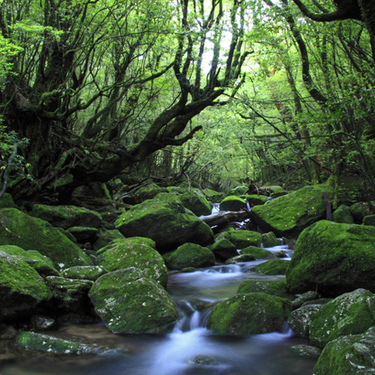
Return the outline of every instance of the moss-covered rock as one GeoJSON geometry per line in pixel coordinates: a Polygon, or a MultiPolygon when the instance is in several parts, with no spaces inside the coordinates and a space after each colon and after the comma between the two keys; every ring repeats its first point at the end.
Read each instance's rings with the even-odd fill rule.
{"type": "Polygon", "coordinates": [[[60,312],[58,313],[67,312],[74,312],[86,316],[92,315],[92,307],[88,295],[89,291],[93,284],[93,281],[87,280],[73,279],[51,276],[46,277],[47,284],[51,289],[54,299],[54,308],[60,312]]]}
{"type": "Polygon", "coordinates": [[[254,261],[255,259],[256,258],[252,255],[246,254],[240,254],[236,256],[229,259],[225,261],[225,264],[236,264],[240,262],[245,262],[254,261]]]}
{"type": "Polygon", "coordinates": [[[50,335],[26,331],[19,334],[16,338],[16,344],[19,349],[37,353],[45,353],[57,355],[71,355],[94,354],[100,354],[108,350],[93,344],[86,344],[56,337],[50,335]]]}
{"type": "Polygon", "coordinates": [[[196,267],[194,268],[214,266],[215,262],[215,257],[212,251],[206,247],[201,246],[197,244],[191,243],[185,243],[177,248],[177,249],[171,252],[164,254],[163,257],[168,268],[171,269],[180,269],[188,267],[196,267]]]}
{"type": "Polygon", "coordinates": [[[284,275],[289,265],[289,261],[285,260],[283,260],[276,258],[278,259],[271,259],[258,265],[252,269],[253,271],[260,272],[267,275],[284,275]]]}
{"type": "Polygon", "coordinates": [[[98,238],[94,244],[93,247],[94,250],[97,251],[102,248],[109,244],[111,242],[116,239],[122,239],[126,238],[122,235],[122,233],[116,229],[111,229],[113,230],[100,230],[98,234],[98,238]]]}
{"type": "Polygon", "coordinates": [[[201,245],[205,245],[213,241],[213,233],[210,227],[190,211],[186,209],[178,199],[174,196],[160,195],[152,200],[147,200],[140,204],[134,206],[119,217],[115,224],[117,229],[126,237],[132,237],[136,236],[152,238],[155,242],[159,252],[164,252],[176,248],[184,243],[189,242],[197,243],[201,245]]]}
{"type": "Polygon", "coordinates": [[[39,204],[34,204],[31,212],[32,216],[36,217],[43,220],[48,221],[52,226],[64,228],[65,229],[76,226],[97,228],[101,225],[102,217],[99,213],[93,211],[86,208],[69,205],[64,205],[54,206],[39,204]]]}
{"type": "Polygon", "coordinates": [[[262,243],[265,248],[277,246],[278,245],[278,241],[276,236],[273,232],[269,232],[267,233],[263,233],[262,236],[262,243]]]}
{"type": "Polygon", "coordinates": [[[68,278],[74,279],[89,280],[93,281],[97,280],[97,278],[108,272],[103,267],[97,266],[74,266],[63,270],[62,269],[62,273],[63,277],[68,278]]]}
{"type": "Polygon", "coordinates": [[[363,220],[363,225],[366,225],[375,226],[375,215],[367,215],[369,216],[365,216],[363,220]]]}
{"type": "Polygon", "coordinates": [[[366,330],[375,325],[375,295],[364,289],[359,289],[342,295],[322,306],[313,318],[309,330],[309,337],[312,344],[319,347],[324,347],[330,341],[342,336],[346,335],[364,333],[366,330]]]}
{"type": "Polygon", "coordinates": [[[212,189],[206,188],[208,189],[204,189],[204,194],[213,202],[218,203],[222,200],[224,193],[216,191],[212,189]]]}
{"type": "Polygon", "coordinates": [[[375,327],[372,327],[362,334],[343,336],[328,343],[323,350],[314,368],[314,375],[344,375],[373,374],[375,366],[374,362],[375,352],[375,327]]]}
{"type": "Polygon", "coordinates": [[[267,197],[266,195],[248,194],[249,195],[244,195],[243,198],[248,202],[251,207],[258,205],[262,205],[267,201],[267,197]]]}
{"type": "Polygon", "coordinates": [[[354,222],[353,216],[352,215],[350,211],[350,208],[346,205],[340,205],[333,213],[332,215],[333,221],[340,223],[344,223],[353,224],[354,222]]]}
{"type": "Polygon", "coordinates": [[[189,192],[186,192],[179,196],[183,205],[188,209],[198,216],[211,214],[212,209],[212,205],[206,198],[202,192],[198,189],[193,189],[189,192]]]}
{"type": "Polygon", "coordinates": [[[226,260],[233,257],[238,255],[238,253],[235,245],[227,239],[223,238],[224,239],[220,239],[210,246],[209,245],[209,249],[213,252],[215,256],[221,260],[226,260]]]}
{"type": "Polygon", "coordinates": [[[77,242],[81,243],[88,242],[93,243],[97,240],[99,231],[99,229],[97,228],[89,227],[76,226],[68,228],[68,230],[73,236],[77,242]]]}
{"type": "Polygon", "coordinates": [[[260,292],[277,296],[284,298],[288,298],[291,296],[287,289],[285,280],[246,280],[241,283],[238,288],[237,293],[253,293],[260,292]]]}
{"type": "Polygon", "coordinates": [[[13,200],[12,196],[8,193],[4,193],[4,194],[0,199],[0,209],[5,208],[15,208],[17,207],[13,200]]]}
{"type": "Polygon", "coordinates": [[[233,335],[240,336],[278,331],[282,330],[286,319],[290,311],[290,301],[286,299],[260,292],[246,294],[240,293],[220,303],[214,307],[208,321],[208,326],[215,333],[221,335],[233,335]]]}
{"type": "Polygon", "coordinates": [[[0,245],[15,245],[20,247],[25,250],[37,250],[43,255],[47,256],[53,261],[56,266],[63,267],[67,267],[75,265],[91,265],[92,261],[76,244],[71,241],[58,230],[45,221],[28,215],[19,210],[12,208],[0,210],[0,218],[2,225],[0,225],[0,245]]]}
{"type": "Polygon", "coordinates": [[[26,251],[19,247],[14,245],[0,245],[0,251],[3,251],[19,259],[24,261],[34,268],[40,275],[47,276],[52,275],[57,276],[61,276],[60,272],[56,269],[53,263],[50,258],[44,256],[37,251],[31,250],[26,251]]]}
{"type": "Polygon", "coordinates": [[[244,199],[234,195],[230,195],[222,200],[220,203],[220,209],[223,211],[238,211],[247,209],[247,203],[244,199]]]}
{"type": "Polygon", "coordinates": [[[286,274],[288,288],[294,293],[301,293],[311,290],[316,290],[324,296],[335,297],[343,293],[359,288],[364,288],[375,292],[375,250],[374,246],[375,240],[375,228],[371,226],[337,223],[323,220],[314,224],[303,231],[297,240],[294,253],[286,274]]]}
{"type": "Polygon", "coordinates": [[[271,252],[260,247],[254,246],[250,246],[241,250],[241,254],[247,254],[252,255],[256,258],[254,259],[261,259],[268,258],[271,254],[271,252]]]}
{"type": "Polygon", "coordinates": [[[215,241],[222,239],[226,239],[235,245],[237,249],[242,249],[247,247],[252,246],[260,247],[262,237],[260,233],[253,231],[239,229],[237,230],[230,228],[216,236],[215,241]]]}
{"type": "Polygon", "coordinates": [[[96,263],[108,271],[114,271],[123,268],[134,267],[141,270],[149,277],[160,283],[161,285],[166,286],[168,278],[168,273],[167,268],[161,255],[150,244],[156,245],[153,241],[147,238],[135,237],[131,237],[131,238],[119,239],[113,241],[102,249],[100,254],[97,259],[96,263]]]}
{"type": "Polygon", "coordinates": [[[152,279],[148,277],[141,271],[134,268],[129,268],[112,272],[102,276],[97,280],[91,289],[89,295],[95,307],[97,313],[103,321],[109,330],[115,333],[130,334],[162,334],[172,330],[178,318],[178,313],[175,303],[162,286],[152,279]]]}
{"type": "Polygon", "coordinates": [[[326,217],[326,206],[322,196],[324,192],[330,196],[332,193],[332,187],[323,184],[323,185],[308,186],[273,200],[264,205],[256,206],[251,210],[250,214],[252,221],[259,225],[264,232],[273,231],[277,237],[295,237],[305,228],[315,222],[326,217]]]}
{"type": "Polygon", "coordinates": [[[15,319],[27,317],[38,311],[52,299],[52,292],[47,286],[43,278],[39,275],[37,271],[24,261],[15,256],[0,251],[0,294],[1,298],[0,311],[0,321],[5,321],[11,319],[15,319]]]}
{"type": "Polygon", "coordinates": [[[160,187],[160,186],[155,183],[150,183],[138,189],[135,193],[135,195],[137,202],[141,202],[148,199],[152,199],[158,195],[158,194],[166,191],[167,190],[160,187]]]}
{"type": "Polygon", "coordinates": [[[369,215],[374,214],[373,208],[373,204],[371,204],[367,202],[358,202],[350,206],[350,211],[354,220],[355,223],[360,224],[363,222],[364,217],[369,215]]]}
{"type": "Polygon", "coordinates": [[[296,336],[305,338],[309,338],[309,330],[312,320],[322,306],[321,304],[307,304],[299,308],[292,311],[288,318],[288,323],[290,327],[293,331],[296,336]]]}

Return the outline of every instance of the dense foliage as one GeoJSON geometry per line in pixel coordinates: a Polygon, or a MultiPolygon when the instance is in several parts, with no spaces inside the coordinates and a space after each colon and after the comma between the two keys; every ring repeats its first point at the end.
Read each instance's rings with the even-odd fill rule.
{"type": "Polygon", "coordinates": [[[282,183],[288,188],[332,179],[336,188],[355,181],[360,196],[372,195],[375,187],[375,119],[374,115],[375,11],[371,1],[289,0],[276,1],[268,0],[157,1],[97,0],[1,0],[0,5],[0,111],[1,188],[7,188],[18,199],[53,199],[57,202],[69,201],[73,190],[79,186],[121,178],[122,184],[149,178],[171,184],[186,179],[203,187],[229,187],[236,182],[253,180],[260,183],[282,183]]]}

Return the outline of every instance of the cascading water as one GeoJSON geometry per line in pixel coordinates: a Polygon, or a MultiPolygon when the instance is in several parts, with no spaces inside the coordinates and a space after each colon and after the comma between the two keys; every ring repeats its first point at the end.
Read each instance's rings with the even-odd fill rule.
{"type": "MultiPolygon", "coordinates": [[[[111,334],[102,326],[88,328],[81,336],[100,338],[99,344],[119,348],[118,354],[93,358],[78,358],[61,361],[56,365],[56,358],[52,367],[50,360],[26,358],[0,368],[0,374],[5,375],[161,375],[306,375],[311,374],[315,361],[311,359],[298,357],[290,351],[289,346],[305,342],[293,337],[292,332],[286,327],[285,331],[239,338],[231,337],[217,337],[206,327],[207,319],[214,304],[235,294],[240,283],[245,280],[254,279],[280,279],[284,276],[266,276],[250,271],[251,267],[263,261],[257,261],[228,265],[219,265],[189,273],[171,272],[167,289],[176,302],[182,317],[171,334],[163,336],[116,336],[111,334]]],[[[267,250],[274,251],[288,251],[284,245],[267,250]]],[[[73,328],[71,330],[76,336],[79,330],[73,328]]]]}

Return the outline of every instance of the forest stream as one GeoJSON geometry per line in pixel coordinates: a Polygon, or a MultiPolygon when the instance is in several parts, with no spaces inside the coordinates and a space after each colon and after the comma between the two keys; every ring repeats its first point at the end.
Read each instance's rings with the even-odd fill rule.
{"type": "MultiPolygon", "coordinates": [[[[124,336],[114,335],[107,330],[104,325],[70,326],[63,327],[58,333],[60,337],[89,340],[99,345],[115,349],[104,355],[95,357],[79,356],[66,358],[27,357],[23,356],[0,369],[2,375],[165,375],[212,375],[216,374],[231,375],[307,375],[312,373],[315,360],[298,356],[290,350],[290,346],[307,342],[296,337],[286,324],[284,331],[238,338],[214,336],[206,327],[208,316],[214,304],[235,294],[241,281],[252,279],[263,280],[281,279],[285,276],[266,276],[248,270],[263,260],[229,265],[219,265],[189,273],[183,273],[174,271],[170,273],[167,289],[178,305],[182,316],[172,333],[164,336],[124,336]]],[[[275,251],[286,250],[286,246],[277,246],[266,250],[275,251]]]]}

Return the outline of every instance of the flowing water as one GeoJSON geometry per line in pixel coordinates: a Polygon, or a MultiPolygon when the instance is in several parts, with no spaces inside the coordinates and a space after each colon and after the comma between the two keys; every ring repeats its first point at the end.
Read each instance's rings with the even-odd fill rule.
{"type": "MultiPolygon", "coordinates": [[[[169,277],[168,290],[177,303],[183,317],[179,322],[172,333],[164,336],[119,336],[111,334],[103,325],[92,326],[65,326],[58,334],[63,337],[78,340],[84,340],[115,349],[109,354],[92,357],[46,358],[21,355],[14,361],[0,366],[0,375],[155,375],[303,375],[311,375],[315,360],[299,357],[291,352],[290,346],[306,342],[294,337],[292,331],[286,326],[284,331],[241,338],[217,337],[206,328],[206,322],[213,305],[219,301],[232,296],[236,293],[238,286],[242,281],[252,279],[279,279],[284,276],[265,276],[249,271],[259,261],[230,265],[220,265],[190,273],[172,272],[169,277]]],[[[277,251],[286,250],[282,245],[267,250],[277,251]]]]}

